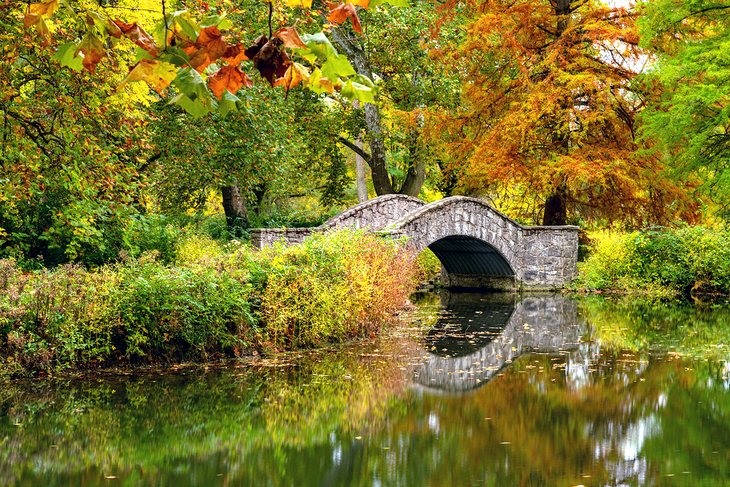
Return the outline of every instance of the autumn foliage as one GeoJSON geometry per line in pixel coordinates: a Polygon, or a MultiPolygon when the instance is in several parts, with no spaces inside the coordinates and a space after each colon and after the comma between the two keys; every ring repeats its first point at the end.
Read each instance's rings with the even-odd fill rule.
{"type": "Polygon", "coordinates": [[[682,202],[686,191],[662,176],[662,168],[657,159],[642,153],[635,139],[635,117],[645,104],[642,88],[634,80],[648,58],[639,48],[635,11],[624,8],[613,8],[596,1],[578,2],[566,0],[517,1],[487,0],[472,3],[477,12],[468,28],[466,39],[457,50],[436,53],[464,74],[462,110],[455,114],[436,114],[432,128],[451,157],[451,169],[458,177],[463,191],[485,195],[508,194],[502,201],[507,210],[514,201],[532,202],[517,208],[518,217],[549,224],[565,224],[568,217],[589,218],[630,219],[637,223],[648,223],[692,213],[682,202]]]}
{"type": "MultiPolygon", "coordinates": [[[[260,35],[247,46],[224,32],[235,27],[224,12],[210,13],[199,20],[191,11],[183,10],[167,13],[163,4],[158,16],[159,25],[152,34],[136,21],[128,22],[119,17],[125,11],[111,7],[98,11],[72,4],[60,17],[58,0],[27,4],[24,15],[24,27],[36,32],[42,43],[56,50],[55,58],[61,65],[94,73],[100,63],[125,40],[135,45],[139,50],[124,82],[143,81],[160,94],[164,94],[169,86],[174,84],[177,94],[171,99],[193,115],[201,116],[217,109],[224,114],[236,109],[240,101],[235,95],[242,88],[253,84],[242,63],[250,61],[263,78],[273,86],[283,86],[288,90],[301,84],[317,92],[339,93],[347,99],[372,100],[373,82],[357,74],[345,57],[339,55],[322,32],[301,36],[295,26],[285,26],[272,33],[271,16],[269,22],[269,35],[260,35]],[[62,43],[54,38],[53,30],[73,31],[76,25],[84,25],[74,40],[62,43]],[[309,67],[293,60],[292,55],[308,63],[309,67]]],[[[369,0],[360,0],[354,3],[327,3],[326,19],[332,25],[339,25],[349,20],[355,32],[363,33],[356,9],[369,7],[369,0]]],[[[311,8],[311,1],[287,0],[286,6],[311,8]]],[[[388,0],[399,5],[402,0],[388,0]]]]}

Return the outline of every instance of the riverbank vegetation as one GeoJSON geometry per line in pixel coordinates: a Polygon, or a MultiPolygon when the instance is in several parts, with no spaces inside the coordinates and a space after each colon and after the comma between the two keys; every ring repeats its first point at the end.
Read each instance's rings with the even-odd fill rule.
{"type": "Polygon", "coordinates": [[[611,291],[627,293],[639,293],[661,297],[721,294],[730,294],[730,230],[724,227],[714,228],[698,226],[681,226],[677,228],[654,228],[629,233],[623,232],[601,232],[594,234],[588,257],[579,266],[579,276],[575,284],[576,289],[587,291],[611,291]]]}
{"type": "Polygon", "coordinates": [[[416,260],[395,244],[373,236],[357,232],[344,231],[311,237],[303,244],[289,247],[277,246],[259,252],[244,244],[230,244],[224,247],[209,238],[197,236],[180,242],[173,263],[165,264],[153,253],[90,271],[75,264],[25,273],[10,259],[0,261],[0,334],[7,339],[0,342],[1,367],[10,372],[49,370],[68,367],[80,368],[123,363],[171,362],[191,359],[204,360],[315,345],[376,333],[405,304],[418,279],[416,260]]]}

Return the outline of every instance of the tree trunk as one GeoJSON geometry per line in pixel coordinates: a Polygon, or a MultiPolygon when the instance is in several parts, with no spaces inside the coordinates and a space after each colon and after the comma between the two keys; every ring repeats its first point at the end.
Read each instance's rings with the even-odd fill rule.
{"type": "Polygon", "coordinates": [[[243,231],[249,227],[249,223],[248,214],[245,205],[244,200],[241,195],[240,189],[236,183],[231,185],[221,187],[222,199],[223,207],[226,218],[227,226],[230,234],[235,237],[240,237],[243,231]]]}
{"type": "Polygon", "coordinates": [[[567,220],[567,211],[566,206],[567,194],[567,190],[564,184],[562,184],[549,196],[548,196],[545,202],[543,220],[543,225],[549,226],[560,225],[565,225],[567,220]]]}
{"type": "Polygon", "coordinates": [[[417,197],[425,181],[426,173],[426,166],[420,143],[420,133],[418,129],[409,129],[408,146],[408,170],[402,185],[398,192],[410,196],[417,197]]]}
{"type": "MultiPolygon", "coordinates": [[[[382,133],[382,123],[378,107],[374,104],[364,103],[366,138],[370,148],[370,157],[367,163],[370,165],[373,184],[376,194],[381,195],[395,193],[387,170],[385,146],[382,133]]],[[[335,43],[344,53],[353,65],[357,73],[372,79],[372,72],[364,50],[349,38],[346,32],[338,27],[333,27],[331,31],[332,38],[335,43]]]]}
{"type": "MultiPolygon", "coordinates": [[[[358,202],[361,203],[368,200],[368,193],[366,177],[366,161],[360,154],[356,153],[355,155],[356,169],[356,179],[358,202]]],[[[356,145],[362,150],[363,145],[361,138],[357,138],[356,145]]]]}

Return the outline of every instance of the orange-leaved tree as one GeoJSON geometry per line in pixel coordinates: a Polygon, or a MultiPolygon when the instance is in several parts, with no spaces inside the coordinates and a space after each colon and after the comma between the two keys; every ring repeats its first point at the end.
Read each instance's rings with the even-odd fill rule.
{"type": "Polygon", "coordinates": [[[641,153],[635,140],[635,116],[645,103],[634,78],[649,59],[639,49],[633,9],[610,7],[597,0],[476,0],[474,5],[476,13],[459,48],[444,56],[464,77],[461,111],[453,114],[436,114],[433,124],[452,159],[452,169],[457,172],[462,191],[473,194],[490,195],[508,186],[511,195],[534,203],[523,208],[521,217],[540,220],[547,225],[565,224],[569,218],[626,217],[643,224],[673,217],[683,206],[684,189],[663,178],[658,160],[641,153]]]}

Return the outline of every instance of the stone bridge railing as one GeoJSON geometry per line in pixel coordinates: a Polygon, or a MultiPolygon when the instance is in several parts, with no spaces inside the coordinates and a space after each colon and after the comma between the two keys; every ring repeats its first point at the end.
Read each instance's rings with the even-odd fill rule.
{"type": "Polygon", "coordinates": [[[319,227],[307,228],[286,228],[254,229],[251,233],[252,244],[256,247],[261,248],[271,245],[278,241],[283,241],[288,244],[294,244],[302,242],[304,238],[315,232],[321,232],[333,229],[345,228],[368,229],[372,231],[380,231],[401,217],[427,204],[416,198],[405,195],[391,194],[372,199],[357,205],[331,218],[319,227]]]}

